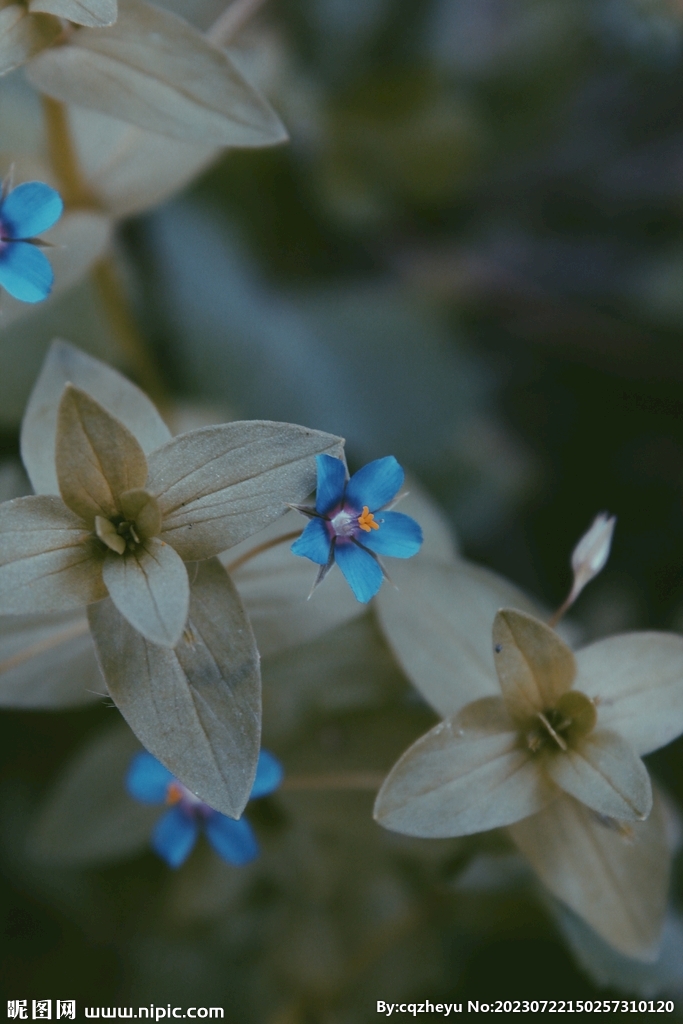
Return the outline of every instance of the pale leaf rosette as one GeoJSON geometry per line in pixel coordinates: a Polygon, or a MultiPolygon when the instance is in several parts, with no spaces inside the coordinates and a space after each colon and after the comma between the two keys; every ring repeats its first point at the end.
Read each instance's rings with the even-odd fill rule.
{"type": "Polygon", "coordinates": [[[436,648],[408,652],[409,640],[396,630],[396,618],[388,612],[389,634],[405,669],[445,719],[408,749],[389,774],[377,798],[374,815],[383,826],[406,834],[430,838],[467,835],[504,825],[546,885],[612,945],[628,955],[646,959],[655,955],[665,909],[670,859],[663,820],[641,757],[683,733],[683,638],[665,633],[634,633],[598,641],[574,654],[553,630],[528,613],[508,607],[491,615],[491,608],[507,585],[458,565],[448,569],[434,565],[423,569],[447,593],[460,595],[461,621],[431,634],[436,648]],[[493,617],[493,637],[485,647],[483,639],[490,630],[493,617]]]}
{"type": "Polygon", "coordinates": [[[202,428],[172,438],[150,401],[121,375],[59,341],[52,346],[28,407],[22,431],[22,451],[29,477],[39,493],[5,502],[0,509],[0,615],[57,614],[89,607],[90,625],[108,690],[145,746],[202,799],[224,813],[237,817],[248,797],[258,754],[260,726],[260,680],[256,644],[239,596],[222,565],[213,557],[281,516],[291,495],[304,498],[315,480],[315,456],[322,451],[340,453],[340,439],[298,426],[257,421],[202,428]]]}

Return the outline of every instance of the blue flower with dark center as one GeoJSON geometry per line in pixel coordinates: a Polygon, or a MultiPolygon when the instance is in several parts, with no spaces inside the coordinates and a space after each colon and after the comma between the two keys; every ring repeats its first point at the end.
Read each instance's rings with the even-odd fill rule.
{"type": "MultiPolygon", "coordinates": [[[[152,834],[152,848],[172,868],[180,867],[192,851],[202,827],[210,844],[222,859],[235,866],[241,866],[255,859],[259,853],[259,846],[252,828],[245,818],[232,819],[215,810],[202,801],[178,780],[159,761],[145,750],[133,757],[126,779],[126,788],[132,797],[143,803],[165,803],[171,806],[157,823],[152,834]]],[[[261,751],[250,799],[255,799],[272,793],[281,783],[284,772],[278,760],[267,751],[261,751]]]]}
{"type": "Polygon", "coordinates": [[[399,490],[404,480],[404,472],[394,457],[390,456],[370,462],[348,479],[344,461],[328,455],[317,455],[317,491],[315,508],[298,505],[292,506],[311,519],[302,534],[291,546],[292,553],[306,557],[321,566],[313,588],[319,585],[336,561],[359,602],[368,602],[378,591],[386,573],[378,556],[383,555],[400,558],[408,558],[416,554],[422,543],[422,532],[418,523],[407,515],[386,509],[399,490]]]}
{"type": "Polygon", "coordinates": [[[36,236],[54,225],[61,215],[63,208],[62,199],[56,191],[46,184],[36,181],[24,183],[9,191],[5,187],[0,203],[0,285],[13,297],[26,303],[35,303],[45,299],[51,291],[54,276],[50,263],[40,248],[36,236]]]}

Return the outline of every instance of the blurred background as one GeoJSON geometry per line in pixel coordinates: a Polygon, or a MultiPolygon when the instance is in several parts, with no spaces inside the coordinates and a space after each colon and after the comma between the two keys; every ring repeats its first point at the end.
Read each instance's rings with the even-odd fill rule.
{"type": "MultiPolygon", "coordinates": [[[[634,628],[683,629],[683,6],[678,0],[269,0],[235,40],[236,60],[268,96],[290,132],[290,144],[258,151],[230,151],[161,206],[118,222],[115,257],[135,323],[167,391],[182,403],[183,416],[287,419],[344,435],[350,466],[392,453],[421,483],[452,524],[464,554],[511,579],[552,607],[570,588],[570,550],[600,509],[619,517],[610,562],[572,612],[583,639],[634,628]]],[[[672,916],[663,961],[638,970],[598,945],[545,897],[499,835],[426,843],[389,835],[372,824],[370,793],[281,793],[250,810],[264,856],[248,869],[229,868],[203,848],[175,875],[148,851],[115,860],[54,867],[25,857],[26,836],[59,771],[117,727],[118,711],[100,699],[86,709],[57,713],[4,710],[0,718],[2,984],[8,998],[76,998],[80,1005],[224,1005],[226,1021],[274,1024],[342,1024],[375,1020],[375,1001],[683,995],[683,928],[672,916]]],[[[396,667],[370,612],[303,647],[264,661],[264,740],[290,770],[384,769],[435,720],[396,667]]],[[[16,322],[0,323],[0,446],[8,460],[17,454],[18,422],[47,345],[56,333],[136,374],[116,350],[107,316],[86,280],[16,322]]],[[[0,147],[40,150],[40,108],[18,70],[0,82],[0,147]]],[[[674,802],[683,805],[683,740],[647,759],[674,802]]],[[[221,11],[214,0],[174,0],[173,9],[204,30],[221,11]]],[[[683,896],[680,857],[672,904],[683,896]]]]}

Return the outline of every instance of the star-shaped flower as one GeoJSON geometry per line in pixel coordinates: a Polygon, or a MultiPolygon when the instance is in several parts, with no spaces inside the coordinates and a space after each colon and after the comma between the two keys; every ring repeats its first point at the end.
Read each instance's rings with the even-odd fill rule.
{"type": "MultiPolygon", "coordinates": [[[[574,654],[553,630],[530,615],[510,608],[497,612],[493,626],[494,680],[475,640],[465,678],[453,678],[450,716],[417,741],[394,766],[377,797],[375,816],[384,827],[407,834],[433,838],[465,835],[507,825],[513,838],[551,890],[590,923],[607,941],[631,955],[651,957],[660,933],[666,900],[669,860],[661,808],[653,798],[649,777],[641,756],[671,741],[683,731],[683,640],[677,636],[653,633],[629,634],[598,641],[574,654]],[[457,691],[490,694],[464,704],[457,691]]],[[[486,583],[470,581],[470,602],[475,606],[486,598],[486,583]]],[[[446,710],[447,694],[441,689],[440,706],[446,710]]],[[[445,650],[433,654],[443,665],[445,650]]]]}
{"type": "MultiPolygon", "coordinates": [[[[155,851],[172,868],[179,868],[191,853],[202,827],[211,846],[222,859],[235,866],[241,866],[258,857],[259,846],[249,822],[243,817],[237,819],[229,818],[212,808],[193,793],[146,750],[134,756],[126,778],[126,788],[132,797],[143,803],[167,803],[169,808],[156,824],[152,836],[152,845],[155,851]]],[[[262,750],[259,757],[250,800],[268,795],[278,788],[283,778],[283,769],[278,760],[267,751],[262,750]]]]}
{"type": "Polygon", "coordinates": [[[27,303],[35,303],[44,300],[50,293],[53,282],[53,272],[50,263],[38,245],[35,237],[53,226],[62,214],[63,204],[60,195],[48,185],[37,181],[23,183],[12,189],[5,187],[0,204],[0,284],[14,298],[27,303]]]}
{"type": "Polygon", "coordinates": [[[318,476],[315,508],[299,505],[293,506],[312,520],[292,546],[292,552],[308,558],[322,567],[313,586],[319,585],[336,561],[358,601],[367,602],[378,592],[385,574],[378,556],[383,555],[400,558],[408,558],[416,554],[422,544],[422,532],[419,524],[409,516],[386,509],[395,497],[404,480],[403,470],[394,457],[390,456],[370,462],[348,479],[344,461],[327,455],[316,456],[318,476]]]}

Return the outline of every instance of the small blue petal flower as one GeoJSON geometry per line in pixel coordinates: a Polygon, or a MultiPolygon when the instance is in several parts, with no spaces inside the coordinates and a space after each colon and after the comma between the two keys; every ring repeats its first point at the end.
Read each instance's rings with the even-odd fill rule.
{"type": "Polygon", "coordinates": [[[351,542],[336,544],[335,557],[337,563],[358,601],[366,603],[379,591],[383,579],[383,575],[381,567],[368,552],[351,542]]]}
{"type": "Polygon", "coordinates": [[[147,803],[162,803],[167,799],[168,787],[174,780],[172,773],[147,751],[142,751],[133,758],[126,777],[126,787],[130,795],[140,802],[147,803]]]}
{"type": "Polygon", "coordinates": [[[389,511],[377,516],[377,520],[380,524],[380,528],[376,531],[372,530],[359,541],[363,546],[378,554],[399,558],[410,558],[418,552],[422,543],[423,537],[421,528],[417,522],[407,515],[396,512],[389,511]]]}
{"type": "Polygon", "coordinates": [[[349,481],[346,490],[345,503],[347,507],[361,510],[365,505],[374,513],[389,503],[398,492],[403,483],[405,473],[393,455],[374,461],[366,465],[353,475],[349,481]]]}
{"type": "Polygon", "coordinates": [[[319,584],[336,561],[359,602],[367,602],[378,592],[385,574],[377,555],[407,558],[417,553],[422,543],[422,532],[418,523],[408,516],[390,511],[379,513],[393,499],[405,479],[403,470],[395,458],[390,456],[369,463],[346,481],[344,461],[325,455],[317,456],[318,488],[315,509],[295,506],[312,520],[291,547],[292,553],[306,557],[321,566],[313,588],[319,584]]]}
{"type": "Polygon", "coordinates": [[[310,521],[299,538],[292,544],[291,549],[294,554],[306,557],[320,565],[325,565],[328,560],[331,542],[331,537],[324,521],[317,518],[310,521]]]}
{"type": "Polygon", "coordinates": [[[319,514],[325,514],[336,504],[342,502],[346,480],[346,468],[343,460],[327,455],[316,455],[317,471],[316,510],[319,514]]]}
{"type": "Polygon", "coordinates": [[[0,218],[3,228],[3,236],[15,239],[31,239],[53,226],[63,213],[63,203],[59,194],[48,185],[38,181],[22,183],[9,192],[0,206],[0,218]]]}
{"type": "Polygon", "coordinates": [[[236,866],[241,866],[255,859],[259,853],[259,846],[253,831],[248,821],[244,818],[233,820],[217,812],[207,819],[205,826],[206,837],[216,852],[224,860],[236,866]]]}
{"type": "Polygon", "coordinates": [[[60,195],[49,186],[41,182],[26,182],[11,191],[0,200],[0,285],[15,298],[23,302],[34,303],[44,300],[50,293],[53,282],[53,272],[50,263],[34,242],[35,236],[51,227],[61,216],[63,205],[60,195]]]}
{"type": "Polygon", "coordinates": [[[197,821],[180,806],[174,806],[165,813],[155,826],[152,836],[152,847],[167,863],[171,868],[179,868],[187,858],[195,845],[200,830],[197,821]]]}
{"type": "MultiPolygon", "coordinates": [[[[258,856],[259,848],[251,827],[245,819],[233,820],[212,808],[189,790],[146,750],[134,756],[126,776],[126,787],[130,795],[144,803],[165,803],[173,805],[156,824],[152,837],[152,847],[173,869],[181,866],[189,855],[195,843],[201,826],[205,830],[208,841],[223,859],[234,865],[244,864],[258,856]]],[[[284,773],[281,763],[267,751],[261,751],[250,799],[264,796],[274,791],[281,783],[284,773]]]]}
{"type": "Polygon", "coordinates": [[[263,796],[268,795],[277,789],[283,780],[284,772],[282,765],[269,751],[262,750],[259,756],[255,778],[251,793],[250,799],[256,799],[263,796]]]}
{"type": "Polygon", "coordinates": [[[50,293],[54,277],[51,265],[43,252],[29,241],[12,241],[5,243],[0,242],[0,284],[13,297],[27,303],[34,303],[44,300],[50,293]]]}

